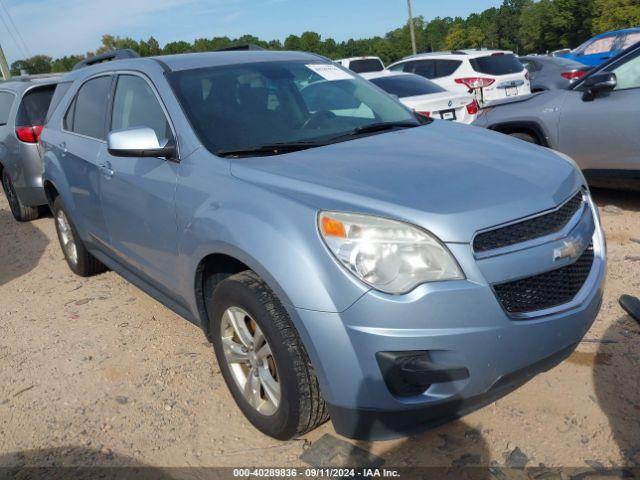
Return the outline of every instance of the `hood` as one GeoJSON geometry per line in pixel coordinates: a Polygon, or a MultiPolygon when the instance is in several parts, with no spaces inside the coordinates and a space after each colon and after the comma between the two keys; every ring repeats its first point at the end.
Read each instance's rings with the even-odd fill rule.
{"type": "Polygon", "coordinates": [[[294,198],[318,209],[368,213],[403,220],[429,230],[445,242],[469,243],[476,231],[534,214],[555,207],[576,191],[583,182],[583,177],[574,166],[550,150],[480,128],[444,122],[434,122],[425,126],[375,135],[350,141],[278,156],[243,158],[231,161],[231,172],[235,177],[294,198]]]}

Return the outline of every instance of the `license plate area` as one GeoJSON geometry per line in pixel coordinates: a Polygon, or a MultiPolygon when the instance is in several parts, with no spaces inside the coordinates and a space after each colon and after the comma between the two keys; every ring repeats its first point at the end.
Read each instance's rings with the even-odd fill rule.
{"type": "Polygon", "coordinates": [[[439,112],[440,114],[441,119],[451,121],[455,121],[456,119],[456,114],[454,109],[450,109],[452,110],[444,110],[439,112]]]}
{"type": "Polygon", "coordinates": [[[518,91],[517,87],[506,87],[505,89],[505,93],[507,97],[517,96],[518,95],[518,91]]]}

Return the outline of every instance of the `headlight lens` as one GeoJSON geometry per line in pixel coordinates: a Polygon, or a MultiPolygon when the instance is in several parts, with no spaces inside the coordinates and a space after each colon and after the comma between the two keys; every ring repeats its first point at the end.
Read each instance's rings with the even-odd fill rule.
{"type": "Polygon", "coordinates": [[[357,277],[371,286],[386,293],[397,294],[407,293],[422,283],[437,281],[465,279],[464,274],[447,248],[437,239],[425,231],[404,223],[387,219],[365,215],[334,212],[321,212],[318,219],[320,233],[329,249],[340,262],[357,277]]]}

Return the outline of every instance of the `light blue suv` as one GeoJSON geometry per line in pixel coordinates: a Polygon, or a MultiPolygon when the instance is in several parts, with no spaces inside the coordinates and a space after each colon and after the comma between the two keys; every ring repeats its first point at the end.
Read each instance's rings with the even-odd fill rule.
{"type": "Polygon", "coordinates": [[[66,260],[74,272],[85,277],[111,268],[188,320],[200,325],[214,346],[220,369],[240,409],[260,431],[282,440],[308,432],[331,417],[337,432],[355,438],[385,438],[409,433],[456,418],[495,400],[570,355],[591,325],[600,307],[605,269],[605,240],[582,174],[567,156],[483,129],[421,119],[374,85],[319,56],[295,52],[238,51],[118,60],[77,69],[62,80],[72,82],[42,133],[45,169],[44,183],[66,260]],[[325,81],[323,89],[307,87],[325,81]]]}

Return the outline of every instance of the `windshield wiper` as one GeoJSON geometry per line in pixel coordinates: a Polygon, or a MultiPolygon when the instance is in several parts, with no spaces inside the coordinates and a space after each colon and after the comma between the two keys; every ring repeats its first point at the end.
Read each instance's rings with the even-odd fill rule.
{"type": "Polygon", "coordinates": [[[303,150],[326,145],[324,142],[292,142],[288,143],[280,143],[257,146],[235,149],[225,149],[216,151],[215,153],[220,156],[225,157],[260,155],[275,155],[303,150]]]}
{"type": "Polygon", "coordinates": [[[398,122],[384,122],[376,123],[360,126],[349,132],[331,138],[331,142],[339,141],[342,139],[349,138],[365,134],[385,131],[397,128],[411,128],[420,126],[421,123],[408,121],[400,121],[398,122]]]}

